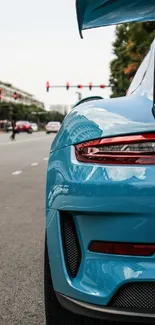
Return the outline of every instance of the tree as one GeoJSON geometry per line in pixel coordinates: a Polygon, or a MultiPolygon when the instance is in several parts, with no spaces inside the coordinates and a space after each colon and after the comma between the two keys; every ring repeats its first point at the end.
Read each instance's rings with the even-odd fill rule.
{"type": "Polygon", "coordinates": [[[116,28],[116,38],[113,44],[113,53],[115,54],[116,58],[111,62],[110,67],[111,72],[110,79],[110,83],[112,90],[112,97],[117,97],[124,96],[129,86],[131,81],[135,74],[139,66],[146,54],[149,49],[150,45],[155,37],[155,22],[145,22],[143,23],[134,23],[118,25],[116,28]]]}
{"type": "Polygon", "coordinates": [[[48,112],[44,109],[38,107],[34,105],[32,106],[28,106],[21,104],[14,103],[0,102],[0,120],[10,120],[13,113],[15,116],[17,121],[18,120],[27,120],[31,122],[42,123],[44,124],[50,121],[57,121],[62,122],[65,116],[65,113],[64,115],[59,112],[56,111],[48,112]]]}
{"type": "Polygon", "coordinates": [[[57,111],[51,111],[50,113],[49,111],[47,117],[48,121],[58,121],[62,123],[62,122],[64,118],[66,116],[57,111]]]}

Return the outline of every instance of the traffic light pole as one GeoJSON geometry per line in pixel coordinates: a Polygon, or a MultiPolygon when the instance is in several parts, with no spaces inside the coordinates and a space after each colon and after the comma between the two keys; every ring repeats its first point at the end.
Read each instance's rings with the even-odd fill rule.
{"type": "Polygon", "coordinates": [[[48,82],[46,82],[46,91],[48,92],[50,88],[66,88],[66,90],[68,90],[74,88],[79,89],[88,88],[91,92],[92,88],[98,88],[102,89],[106,88],[110,88],[110,85],[101,84],[99,85],[93,85],[91,81],[89,84],[85,85],[80,84],[74,85],[70,85],[69,81],[68,83],[67,81],[66,85],[50,85],[50,83],[48,82]]]}
{"type": "MultiPolygon", "coordinates": [[[[11,101],[10,99],[10,104],[11,118],[12,132],[11,139],[13,140],[15,139],[16,129],[16,119],[15,112],[15,108],[12,107],[11,101]]],[[[14,91],[13,97],[15,101],[18,99],[18,94],[15,92],[14,91]]],[[[11,94],[10,97],[11,99],[11,94]]]]}
{"type": "MultiPolygon", "coordinates": [[[[67,87],[70,88],[76,88],[80,89],[85,88],[89,88],[90,90],[90,86],[86,85],[80,85],[82,86],[78,85],[71,85],[67,87]]],[[[106,88],[110,88],[112,86],[108,85],[93,85],[92,88],[102,88],[102,89],[106,88]]],[[[66,88],[66,86],[62,85],[52,85],[47,88],[66,88]]]]}

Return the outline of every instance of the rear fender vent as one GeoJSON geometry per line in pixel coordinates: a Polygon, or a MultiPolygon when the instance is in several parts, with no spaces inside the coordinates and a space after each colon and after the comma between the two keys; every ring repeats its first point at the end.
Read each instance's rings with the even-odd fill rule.
{"type": "Polygon", "coordinates": [[[60,215],[61,229],[63,246],[64,254],[66,265],[68,272],[71,277],[75,278],[78,272],[80,266],[81,260],[81,250],[79,241],[76,229],[74,220],[72,215],[66,212],[61,212],[60,215]]]}
{"type": "Polygon", "coordinates": [[[112,299],[109,305],[111,307],[117,308],[121,308],[126,309],[124,308],[142,310],[140,309],[147,310],[155,310],[155,282],[137,282],[133,283],[129,283],[121,287],[116,293],[112,299]]]}

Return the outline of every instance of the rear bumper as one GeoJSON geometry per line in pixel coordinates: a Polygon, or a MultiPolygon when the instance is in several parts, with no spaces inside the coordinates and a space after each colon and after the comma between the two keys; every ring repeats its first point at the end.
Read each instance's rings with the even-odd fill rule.
{"type": "MultiPolygon", "coordinates": [[[[54,210],[47,211],[47,222],[46,226],[49,258],[53,283],[55,291],[79,301],[83,301],[90,304],[99,305],[104,307],[109,305],[114,297],[123,286],[132,283],[137,283],[152,282],[155,288],[155,254],[151,256],[146,257],[103,254],[88,251],[88,245],[91,239],[97,238],[100,235],[104,239],[106,235],[110,238],[114,238],[114,232],[118,233],[116,226],[112,229],[106,225],[104,218],[101,224],[99,225],[101,229],[99,235],[99,228],[95,226],[94,216],[90,216],[90,232],[86,230],[88,226],[87,221],[89,218],[88,216],[83,217],[83,225],[79,226],[77,222],[75,222],[81,250],[81,260],[77,275],[73,278],[68,270],[68,264],[65,257],[65,252],[62,237],[61,226],[60,224],[61,214],[53,209],[54,210]],[[92,230],[94,227],[94,235],[92,235],[92,230]],[[86,218],[86,224],[84,219],[84,218],[86,218]],[[103,231],[105,226],[105,232],[103,231]]],[[[141,295],[141,301],[146,297],[145,293],[141,295]]],[[[71,251],[75,252],[72,246],[72,238],[71,240],[71,251]]],[[[118,223],[122,222],[118,218],[118,223]]],[[[125,230],[123,228],[122,237],[125,230]]],[[[112,224],[112,218],[109,217],[111,222],[112,224]]],[[[119,234],[121,237],[121,228],[119,234]]]]}
{"type": "Polygon", "coordinates": [[[57,294],[57,298],[62,307],[74,313],[86,316],[88,317],[102,319],[111,321],[115,321],[134,322],[143,323],[143,322],[147,324],[150,323],[155,323],[155,313],[141,312],[140,310],[139,312],[132,310],[114,309],[95,305],[76,300],[58,293],[57,294]]]}
{"type": "Polygon", "coordinates": [[[155,228],[155,166],[107,166],[79,163],[74,156],[74,148],[68,147],[51,153],[49,160],[47,180],[46,211],[46,225],[48,245],[48,249],[52,278],[55,291],[78,301],[83,301],[88,304],[92,304],[99,306],[107,307],[112,298],[115,294],[124,284],[132,282],[151,282],[155,283],[155,255],[145,257],[133,256],[123,256],[103,254],[90,252],[88,248],[92,240],[130,243],[155,243],[154,226],[155,228]],[[61,215],[66,213],[70,213],[74,221],[81,249],[81,262],[76,277],[72,278],[68,271],[64,255],[64,249],[62,241],[61,224],[61,215]]]}

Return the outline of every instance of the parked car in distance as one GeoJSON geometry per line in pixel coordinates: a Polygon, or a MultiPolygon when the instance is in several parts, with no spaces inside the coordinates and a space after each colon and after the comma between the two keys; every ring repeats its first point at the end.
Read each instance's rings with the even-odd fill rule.
{"type": "Polygon", "coordinates": [[[18,133],[22,132],[26,132],[30,134],[32,134],[33,130],[31,126],[31,123],[27,121],[18,121],[16,124],[16,132],[18,133]]]}
{"type": "Polygon", "coordinates": [[[48,122],[45,128],[46,129],[46,133],[48,134],[54,132],[58,132],[60,128],[61,124],[62,123],[55,121],[51,121],[53,122],[48,122]]]}
{"type": "Polygon", "coordinates": [[[35,123],[31,123],[31,127],[33,131],[33,132],[37,132],[38,130],[38,125],[35,123]]]}
{"type": "Polygon", "coordinates": [[[7,122],[5,126],[5,131],[8,132],[12,131],[12,127],[11,122],[7,122]]]}

